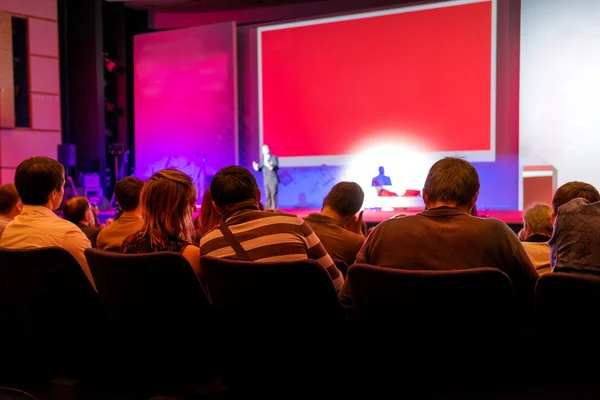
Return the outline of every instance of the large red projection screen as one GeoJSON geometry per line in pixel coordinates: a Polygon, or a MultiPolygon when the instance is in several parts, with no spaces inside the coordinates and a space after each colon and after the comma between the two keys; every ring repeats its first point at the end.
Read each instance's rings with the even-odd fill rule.
{"type": "Polygon", "coordinates": [[[495,84],[496,0],[452,1],[313,20],[266,26],[258,29],[259,127],[261,143],[268,143],[286,166],[318,165],[323,163],[344,165],[365,147],[391,144],[412,148],[439,156],[458,153],[473,161],[495,161],[495,84]]]}

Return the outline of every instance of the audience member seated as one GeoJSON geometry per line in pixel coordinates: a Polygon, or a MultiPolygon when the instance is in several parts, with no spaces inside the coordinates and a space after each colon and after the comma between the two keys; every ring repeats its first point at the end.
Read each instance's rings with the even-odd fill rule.
{"type": "Polygon", "coordinates": [[[21,212],[23,206],[16,188],[14,184],[7,184],[0,186],[0,238],[6,226],[21,212]]]}
{"type": "Polygon", "coordinates": [[[83,196],[79,196],[68,199],[63,208],[64,218],[73,223],[79,228],[80,228],[90,241],[93,247],[96,247],[96,240],[98,235],[101,230],[95,226],[95,218],[89,202],[87,198],[83,196]]]}
{"type": "Polygon", "coordinates": [[[341,260],[350,265],[355,262],[357,254],[365,240],[363,232],[362,212],[356,217],[363,203],[364,197],[364,192],[358,184],[353,182],[341,182],[336,184],[325,198],[321,212],[310,214],[305,220],[317,235],[328,253],[335,260],[341,260]]]}
{"type": "Polygon", "coordinates": [[[600,194],[596,188],[589,184],[581,182],[570,182],[563,185],[555,192],[552,203],[552,217],[554,221],[554,232],[549,242],[551,267],[554,272],[600,272],[600,217],[600,194]]]}
{"type": "Polygon", "coordinates": [[[220,225],[221,221],[221,217],[216,211],[212,203],[213,202],[211,194],[210,189],[207,189],[204,194],[203,200],[201,206],[199,218],[199,224],[200,226],[199,231],[200,237],[205,235],[212,230],[216,228],[220,225]]]}
{"type": "Polygon", "coordinates": [[[64,193],[65,175],[63,166],[56,161],[47,157],[33,157],[22,162],[17,168],[15,175],[15,185],[20,196],[23,206],[21,213],[7,226],[0,240],[0,247],[15,249],[35,248],[56,246],[66,249],[78,261],[91,283],[94,284],[84,253],[85,249],[90,248],[91,243],[84,233],[74,224],[57,216],[54,212],[61,204],[64,193]]]}
{"type": "Polygon", "coordinates": [[[97,248],[107,251],[118,251],[126,237],[142,229],[143,225],[142,212],[142,208],[140,202],[140,196],[144,183],[140,179],[133,177],[126,177],[115,184],[115,196],[119,207],[124,211],[117,220],[109,223],[107,219],[106,227],[98,234],[97,241],[97,248]]]}
{"type": "MultiPolygon", "coordinates": [[[[433,165],[428,174],[423,191],[423,198],[428,210],[416,215],[390,219],[383,222],[371,233],[357,256],[357,263],[363,263],[390,268],[418,270],[450,270],[489,267],[497,268],[503,271],[511,278],[518,301],[525,307],[530,307],[538,275],[522,245],[512,230],[503,222],[495,219],[474,217],[469,214],[477,199],[480,186],[478,174],[474,167],[466,161],[456,158],[444,158],[433,165]]],[[[340,299],[345,306],[351,305],[351,295],[347,281],[340,293],[340,299]]]]}
{"type": "Polygon", "coordinates": [[[309,259],[315,260],[327,270],[338,291],[344,281],[342,275],[309,225],[301,219],[293,215],[262,211],[258,208],[261,194],[254,176],[247,169],[236,166],[222,168],[213,178],[210,188],[213,199],[213,205],[223,221],[219,229],[214,229],[201,239],[200,250],[202,255],[245,261],[270,262],[293,261],[309,259]],[[232,245],[237,247],[238,242],[242,248],[237,254],[232,245]]]}
{"type": "Polygon", "coordinates": [[[552,219],[552,208],[546,204],[535,204],[523,212],[523,221],[524,225],[523,230],[519,234],[523,245],[539,275],[551,272],[550,265],[550,248],[548,244],[553,232],[552,219]]]}
{"type": "Polygon", "coordinates": [[[197,198],[197,193],[192,179],[186,174],[175,169],[164,169],[154,174],[144,185],[141,192],[141,200],[143,224],[141,230],[127,237],[121,247],[121,252],[128,254],[138,254],[168,251],[181,253],[189,262],[191,266],[198,275],[200,258],[199,247],[192,245],[195,236],[195,232],[192,219],[197,198]]]}

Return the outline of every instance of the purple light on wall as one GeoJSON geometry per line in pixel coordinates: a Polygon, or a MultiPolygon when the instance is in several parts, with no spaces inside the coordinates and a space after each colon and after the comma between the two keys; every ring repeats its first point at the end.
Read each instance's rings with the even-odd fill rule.
{"type": "Polygon", "coordinates": [[[134,38],[134,79],[135,155],[136,175],[143,179],[163,168],[177,168],[189,174],[194,180],[200,194],[204,191],[207,177],[214,175],[220,168],[237,163],[237,93],[235,39],[235,26],[233,22],[138,35],[134,38]]]}

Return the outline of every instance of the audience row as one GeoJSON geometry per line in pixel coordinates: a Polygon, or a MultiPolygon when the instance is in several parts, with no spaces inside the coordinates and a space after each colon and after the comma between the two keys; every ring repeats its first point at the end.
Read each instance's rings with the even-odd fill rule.
{"type": "Polygon", "coordinates": [[[535,204],[523,212],[523,228],[518,236],[501,220],[472,216],[480,186],[477,170],[469,163],[459,158],[444,158],[431,167],[423,189],[424,211],[412,216],[400,215],[382,222],[365,238],[361,211],[365,194],[357,183],[345,182],[337,183],[325,198],[321,212],[308,215],[304,220],[294,215],[263,209],[260,202],[261,192],[251,171],[237,166],[226,167],[217,172],[203,198],[197,225],[194,223],[197,195],[192,179],[181,171],[169,168],[158,172],[145,182],[129,176],[115,184],[115,195],[122,212],[115,221],[102,229],[97,227],[94,211],[85,196],[68,199],[63,206],[64,220],[54,213],[63,202],[65,175],[63,166],[48,157],[33,157],[18,165],[13,184],[0,186],[0,247],[11,248],[62,247],[75,257],[93,285],[95,285],[84,255],[84,250],[92,246],[104,250],[133,254],[168,251],[181,252],[201,281],[200,255],[247,261],[274,262],[313,259],[329,273],[343,306],[352,307],[352,293],[335,261],[364,263],[389,268],[424,270],[447,270],[493,267],[505,272],[511,279],[518,303],[528,308],[539,275],[552,272],[600,272],[600,253],[596,247],[599,240],[596,234],[600,203],[600,194],[593,186],[580,182],[568,182],[556,191],[551,205],[535,204]]]}

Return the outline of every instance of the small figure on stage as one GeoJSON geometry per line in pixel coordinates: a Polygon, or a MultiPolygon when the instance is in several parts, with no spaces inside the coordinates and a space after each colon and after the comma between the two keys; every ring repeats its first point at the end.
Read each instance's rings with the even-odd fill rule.
{"type": "Polygon", "coordinates": [[[391,177],[385,175],[385,171],[383,166],[379,166],[379,175],[373,178],[371,186],[376,188],[378,196],[397,196],[397,194],[393,193],[388,190],[384,189],[384,186],[392,187],[391,177]]]}
{"type": "Polygon", "coordinates": [[[265,144],[262,147],[262,155],[260,163],[254,162],[252,163],[255,171],[262,171],[266,196],[266,208],[276,210],[277,206],[278,185],[280,181],[278,174],[278,160],[277,156],[271,154],[269,146],[265,144]]]}

